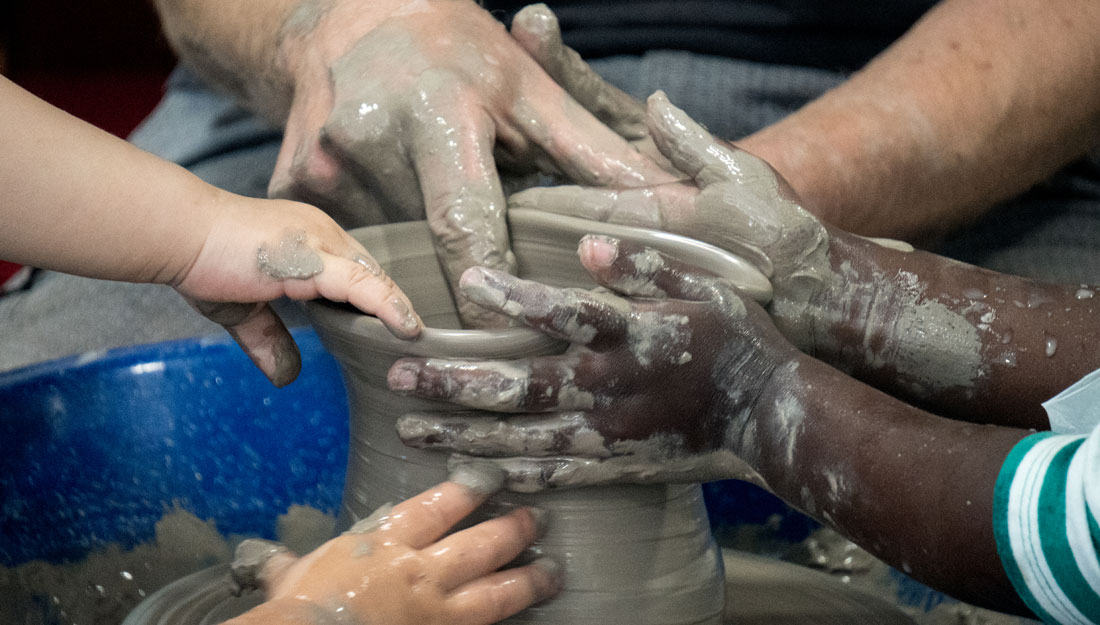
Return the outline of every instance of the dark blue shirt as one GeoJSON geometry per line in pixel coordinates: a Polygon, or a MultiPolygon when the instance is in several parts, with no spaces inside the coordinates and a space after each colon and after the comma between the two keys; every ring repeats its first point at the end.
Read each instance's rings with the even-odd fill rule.
{"type": "MultiPolygon", "coordinates": [[[[636,54],[655,49],[671,49],[764,62],[852,71],[859,68],[901,35],[936,2],[932,0],[564,0],[547,2],[559,17],[566,43],[586,57],[598,57],[619,54],[636,54]]],[[[508,24],[515,11],[530,3],[505,0],[487,0],[485,5],[508,24]]]]}

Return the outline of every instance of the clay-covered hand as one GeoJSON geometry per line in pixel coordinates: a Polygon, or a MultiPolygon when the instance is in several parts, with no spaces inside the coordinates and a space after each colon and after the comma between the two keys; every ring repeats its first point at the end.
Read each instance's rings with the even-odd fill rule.
{"type": "Polygon", "coordinates": [[[173,286],[200,312],[225,327],[251,359],[277,387],[293,382],[300,369],[300,354],[284,324],[267,302],[283,296],[298,300],[319,298],[349,303],[362,311],[377,316],[396,337],[411,339],[417,337],[423,325],[405,295],[364,248],[323,212],[312,206],[286,200],[260,200],[220,193],[217,201],[223,202],[200,250],[180,279],[173,281],[173,286]]]}
{"type": "Polygon", "coordinates": [[[264,550],[265,544],[246,541],[238,551],[238,563],[243,557],[256,562],[253,582],[265,591],[265,602],[230,622],[236,625],[285,623],[322,625],[332,623],[384,623],[388,625],[480,625],[496,622],[557,593],[561,584],[559,566],[545,558],[524,566],[501,569],[524,551],[536,539],[542,528],[534,511],[526,507],[447,536],[443,535],[484,501],[488,494],[453,482],[446,482],[390,509],[382,510],[357,524],[349,531],[300,558],[272,543],[266,543],[267,554],[241,552],[264,550]]]}
{"type": "MultiPolygon", "coordinates": [[[[515,270],[504,215],[506,207],[497,168],[557,174],[579,184],[620,188],[663,182],[674,178],[594,117],[558,86],[488,13],[472,2],[380,2],[365,12],[358,1],[336,0],[326,9],[313,28],[284,45],[295,81],[294,98],[286,124],[285,139],[268,192],[274,196],[302,199],[321,206],[345,226],[426,216],[436,237],[436,246],[453,285],[469,266],[482,265],[505,271],[515,270]]],[[[506,319],[460,301],[459,310],[469,325],[502,325],[506,319]]]]}
{"type": "Polygon", "coordinates": [[[498,461],[508,474],[508,488],[522,491],[613,482],[691,482],[752,475],[738,458],[744,445],[751,445],[754,403],[777,367],[799,354],[775,329],[764,310],[725,281],[636,244],[591,235],[582,240],[579,251],[582,263],[599,284],[618,293],[554,288],[477,267],[463,275],[462,288],[471,299],[570,343],[564,354],[511,361],[482,362],[408,358],[397,361],[388,372],[391,390],[452,402],[481,412],[406,415],[398,422],[398,435],[411,446],[508,459],[498,461]]]}
{"type": "MultiPolygon", "coordinates": [[[[663,230],[696,238],[733,252],[754,263],[772,282],[775,294],[772,310],[801,310],[826,279],[832,279],[828,261],[829,230],[815,217],[802,208],[784,179],[766,162],[715,137],[657,92],[648,99],[646,122],[660,151],[691,180],[626,190],[601,189],[578,186],[533,188],[516,194],[509,199],[510,208],[530,208],[606,222],[663,230]]],[[[806,340],[783,314],[776,319],[787,336],[800,345],[806,340]]]]}

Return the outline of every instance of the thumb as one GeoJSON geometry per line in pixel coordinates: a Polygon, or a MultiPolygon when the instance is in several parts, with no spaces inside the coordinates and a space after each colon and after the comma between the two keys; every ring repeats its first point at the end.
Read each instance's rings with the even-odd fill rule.
{"type": "Polygon", "coordinates": [[[235,596],[239,596],[245,592],[257,589],[267,590],[276,586],[288,570],[299,558],[282,544],[262,539],[248,539],[241,542],[235,550],[234,559],[230,565],[230,592],[235,596]]]}
{"type": "Polygon", "coordinates": [[[690,176],[703,188],[719,182],[753,179],[763,176],[773,180],[776,176],[767,164],[744,151],[732,149],[717,140],[700,124],[695,121],[682,110],[671,104],[664,92],[658,90],[647,99],[647,123],[659,150],[680,171],[690,176]]]}
{"type": "Polygon", "coordinates": [[[598,119],[622,137],[632,141],[644,138],[648,133],[645,122],[645,107],[633,97],[607,82],[588,65],[577,52],[563,43],[557,16],[544,4],[540,3],[526,6],[516,14],[511,27],[511,35],[563,89],[598,119]]]}
{"type": "Polygon", "coordinates": [[[283,322],[267,303],[251,303],[213,302],[184,297],[190,305],[206,317],[223,326],[253,362],[276,387],[284,387],[296,379],[301,367],[301,358],[297,346],[283,322]]]}

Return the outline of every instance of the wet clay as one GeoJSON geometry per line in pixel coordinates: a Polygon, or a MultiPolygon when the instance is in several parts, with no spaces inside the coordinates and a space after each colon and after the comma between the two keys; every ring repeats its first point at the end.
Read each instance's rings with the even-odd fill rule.
{"type": "Polygon", "coordinates": [[[260,271],[275,280],[298,279],[307,279],[321,272],[324,267],[320,255],[309,245],[304,231],[287,232],[276,245],[263,244],[257,251],[257,264],[260,271]]]}
{"type": "MultiPolygon", "coordinates": [[[[723,606],[723,564],[711,535],[698,484],[583,488],[534,494],[503,493],[495,496],[480,514],[497,514],[518,506],[536,506],[546,511],[547,531],[537,544],[538,553],[564,565],[565,587],[557,598],[529,609],[508,621],[512,623],[629,623],[656,624],[719,623],[723,606]]],[[[427,324],[422,337],[416,342],[398,341],[376,319],[340,306],[315,301],[306,307],[326,347],[339,360],[347,383],[352,417],[348,472],[340,525],[350,527],[385,502],[401,501],[448,477],[447,454],[404,447],[396,433],[396,421],[406,413],[428,414],[448,409],[449,405],[390,393],[385,376],[393,361],[409,355],[448,358],[508,358],[559,352],[565,346],[531,329],[463,330],[431,244],[431,233],[422,221],[382,226],[352,232],[403,289],[427,324]]],[[[585,223],[582,228],[544,227],[522,214],[509,217],[513,241],[521,275],[559,286],[584,287],[593,285],[576,257],[576,244],[589,228],[602,229],[602,225],[585,223]]],[[[476,473],[468,477],[477,485],[490,480],[476,473]]],[[[743,267],[735,264],[724,269],[737,274],[743,267]]]]}

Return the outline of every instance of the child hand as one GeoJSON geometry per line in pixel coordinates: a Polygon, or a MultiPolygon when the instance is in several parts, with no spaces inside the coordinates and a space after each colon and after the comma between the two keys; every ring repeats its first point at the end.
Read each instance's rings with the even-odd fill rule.
{"type": "Polygon", "coordinates": [[[214,221],[197,256],[174,287],[201,313],[224,327],[276,387],[293,382],[300,368],[300,356],[288,330],[267,302],[283,296],[298,300],[322,297],[335,302],[347,302],[366,313],[376,315],[396,337],[409,339],[417,337],[423,325],[404,293],[382,270],[366,249],[319,209],[302,203],[282,200],[259,200],[229,195],[214,221]]]}
{"type": "Polygon", "coordinates": [[[525,566],[499,570],[527,548],[543,529],[533,509],[523,508],[448,536],[443,536],[451,527],[481,504],[490,493],[447,481],[399,505],[361,521],[349,531],[300,558],[284,550],[274,550],[260,572],[258,583],[267,591],[267,601],[230,623],[241,625],[253,623],[312,623],[349,622],[424,625],[478,625],[496,622],[557,593],[561,581],[556,564],[546,558],[525,566]]]}

